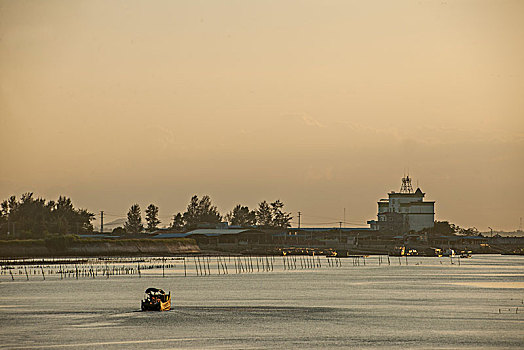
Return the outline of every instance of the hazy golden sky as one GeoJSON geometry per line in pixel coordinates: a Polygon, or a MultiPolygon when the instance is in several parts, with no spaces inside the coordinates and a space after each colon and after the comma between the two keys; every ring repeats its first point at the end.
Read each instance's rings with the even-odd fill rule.
{"type": "Polygon", "coordinates": [[[377,201],[391,190],[399,190],[401,177],[407,168],[430,200],[436,200],[436,218],[469,227],[515,230],[524,211],[524,1],[483,0],[405,1],[377,0],[355,1],[194,1],[18,1],[0,0],[0,199],[30,191],[49,199],[68,194],[76,206],[124,217],[131,204],[158,204],[164,224],[172,214],[184,210],[192,194],[209,194],[222,213],[239,203],[253,207],[260,201],[280,198],[291,212],[302,211],[304,224],[340,221],[345,206],[347,221],[361,223],[376,218],[377,201]]]}

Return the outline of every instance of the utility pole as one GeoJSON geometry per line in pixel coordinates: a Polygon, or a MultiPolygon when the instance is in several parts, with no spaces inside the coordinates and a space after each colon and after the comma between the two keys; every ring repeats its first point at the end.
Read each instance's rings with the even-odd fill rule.
{"type": "Polygon", "coordinates": [[[493,237],[493,229],[491,227],[487,227],[490,229],[491,233],[491,237],[493,237]]]}
{"type": "Polygon", "coordinates": [[[298,215],[298,229],[300,229],[301,223],[301,213],[299,210],[298,215]]]}
{"type": "Polygon", "coordinates": [[[344,226],[345,228],[346,218],[346,208],[344,208],[344,214],[343,218],[344,226]]]}
{"type": "Polygon", "coordinates": [[[104,228],[103,227],[103,217],[104,211],[100,211],[100,213],[101,217],[100,215],[101,224],[100,233],[103,233],[104,228]]]}
{"type": "Polygon", "coordinates": [[[341,245],[342,242],[342,222],[339,222],[339,241],[341,245]]]}
{"type": "Polygon", "coordinates": [[[523,220],[522,219],[524,218],[520,217],[519,231],[522,232],[523,227],[522,224],[523,220]]]}

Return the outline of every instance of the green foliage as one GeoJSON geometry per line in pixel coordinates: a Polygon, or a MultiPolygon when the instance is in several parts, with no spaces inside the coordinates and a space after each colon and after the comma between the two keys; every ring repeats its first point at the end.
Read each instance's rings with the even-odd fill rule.
{"type": "Polygon", "coordinates": [[[141,211],[140,206],[137,204],[133,204],[135,205],[132,205],[127,214],[127,220],[124,225],[124,228],[127,233],[135,234],[140,233],[142,232],[144,228],[142,224],[141,211]]]}
{"type": "Polygon", "coordinates": [[[477,228],[474,227],[470,228],[466,228],[468,229],[458,227],[458,233],[465,236],[479,236],[481,235],[477,228]]]}
{"type": "Polygon", "coordinates": [[[422,230],[422,232],[426,232],[431,234],[448,236],[446,235],[454,235],[457,231],[457,226],[453,224],[451,224],[447,221],[435,221],[434,223],[434,227],[432,228],[427,228],[422,230]]]}
{"type": "Polygon", "coordinates": [[[84,209],[75,209],[70,198],[64,196],[60,196],[57,202],[51,200],[47,202],[41,198],[34,198],[32,193],[24,193],[18,201],[15,196],[11,196],[8,200],[4,200],[0,206],[0,234],[5,235],[9,232],[11,236],[30,238],[35,238],[42,237],[49,233],[65,235],[71,233],[81,233],[92,232],[93,228],[91,222],[94,218],[94,214],[84,209]]]}
{"type": "MultiPolygon", "coordinates": [[[[24,193],[18,201],[14,195],[0,203],[0,234],[7,238],[42,238],[48,235],[61,235],[87,233],[94,231],[91,222],[94,218],[94,214],[84,209],[75,209],[70,198],[60,195],[57,201],[47,201],[41,198],[35,198],[32,193],[24,193]],[[11,235],[7,236],[8,231],[11,235]]],[[[231,212],[227,214],[226,219],[233,225],[244,227],[252,226],[256,224],[262,227],[283,229],[290,226],[291,215],[283,210],[284,204],[278,200],[270,204],[265,201],[261,202],[256,211],[250,210],[247,206],[237,205],[231,212]]],[[[171,227],[176,230],[191,229],[200,226],[219,224],[222,219],[217,207],[213,205],[209,196],[205,195],[201,198],[195,195],[191,199],[186,211],[175,216],[171,227]]],[[[113,233],[121,235],[126,233],[135,234],[143,232],[144,228],[142,222],[140,206],[135,203],[129,210],[124,228],[116,228],[113,233]]],[[[146,210],[147,231],[151,232],[157,229],[160,222],[158,215],[159,209],[156,205],[150,204],[146,210]]]]}
{"type": "Polygon", "coordinates": [[[158,218],[158,216],[159,208],[153,204],[151,204],[147,207],[146,211],[146,215],[147,229],[148,232],[152,232],[156,230],[157,230],[158,226],[161,222],[158,218]]]}
{"type": "Polygon", "coordinates": [[[247,206],[242,206],[239,204],[229,213],[225,217],[226,219],[231,225],[243,227],[248,227],[252,226],[256,224],[256,214],[254,210],[250,211],[247,206]]]}
{"type": "Polygon", "coordinates": [[[209,196],[205,195],[199,201],[198,196],[194,195],[191,199],[189,204],[188,204],[186,212],[184,212],[183,217],[184,222],[187,229],[191,229],[196,227],[200,224],[215,224],[220,223],[222,217],[219,213],[216,206],[213,206],[209,196]]]}
{"type": "Polygon", "coordinates": [[[283,210],[284,205],[279,199],[269,205],[266,201],[261,202],[256,212],[256,217],[257,225],[266,228],[273,228],[284,229],[291,226],[290,222],[292,218],[291,214],[284,211],[283,210]]]}
{"type": "Polygon", "coordinates": [[[171,227],[171,229],[176,230],[182,230],[184,227],[184,221],[183,217],[181,213],[177,213],[174,217],[171,227]]]}
{"type": "Polygon", "coordinates": [[[49,251],[53,253],[60,253],[65,251],[68,246],[70,246],[79,241],[78,237],[74,235],[53,235],[45,238],[45,244],[49,251]]]}
{"type": "Polygon", "coordinates": [[[271,207],[273,220],[272,221],[272,226],[276,228],[287,228],[291,226],[290,223],[292,217],[290,214],[283,211],[284,204],[279,200],[275,201],[275,202],[271,203],[271,207]]]}
{"type": "Polygon", "coordinates": [[[422,232],[426,232],[430,234],[447,236],[449,235],[453,235],[457,234],[467,236],[476,236],[480,235],[479,231],[475,227],[466,229],[454,224],[450,223],[447,221],[434,221],[434,227],[432,228],[423,229],[422,232]]]}
{"type": "Polygon", "coordinates": [[[126,234],[126,230],[121,226],[119,226],[117,227],[112,230],[112,234],[120,235],[124,235],[126,234]]]}
{"type": "Polygon", "coordinates": [[[0,240],[0,246],[21,246],[26,247],[37,246],[41,246],[45,244],[45,240],[43,239],[27,239],[25,240],[14,239],[10,240],[0,240]]]}
{"type": "Polygon", "coordinates": [[[263,201],[263,202],[259,203],[259,207],[256,211],[256,221],[257,225],[265,228],[269,228],[272,227],[273,221],[273,216],[271,208],[267,202],[263,201]]]}

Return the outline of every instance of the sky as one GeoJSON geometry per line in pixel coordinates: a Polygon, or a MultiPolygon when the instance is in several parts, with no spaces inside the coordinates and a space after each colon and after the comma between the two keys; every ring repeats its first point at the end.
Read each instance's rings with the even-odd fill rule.
{"type": "Polygon", "coordinates": [[[435,204],[436,219],[479,229],[517,230],[524,207],[524,0],[467,0],[269,1],[167,1],[156,0],[96,1],[0,1],[0,200],[27,192],[52,200],[67,194],[76,206],[98,214],[103,209],[108,220],[123,218],[133,203],[159,205],[162,223],[167,225],[173,214],[184,211],[192,195],[208,195],[224,214],[240,203],[255,208],[259,202],[280,199],[295,218],[301,210],[303,226],[337,226],[346,211],[346,226],[362,227],[377,216],[377,201],[400,188],[402,175],[408,173],[435,204]]]}

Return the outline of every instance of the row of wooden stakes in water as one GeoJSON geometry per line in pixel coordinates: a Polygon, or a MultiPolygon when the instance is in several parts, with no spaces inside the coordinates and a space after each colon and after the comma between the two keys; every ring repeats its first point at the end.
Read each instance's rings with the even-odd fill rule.
{"type": "Polygon", "coordinates": [[[80,277],[87,278],[94,278],[99,275],[107,278],[111,275],[131,275],[136,274],[141,275],[139,263],[137,268],[129,267],[111,267],[107,266],[101,267],[95,267],[91,265],[87,268],[83,267],[79,268],[76,264],[73,268],[65,268],[62,264],[58,270],[49,269],[49,266],[39,265],[41,266],[27,268],[25,265],[23,269],[19,268],[15,274],[12,273],[13,269],[2,269],[1,274],[5,275],[9,274],[12,280],[15,281],[15,275],[25,276],[28,281],[30,275],[41,275],[43,280],[46,280],[46,275],[59,275],[61,279],[72,278],[79,279],[80,277]],[[44,271],[44,266],[47,268],[44,271]]]}
{"type": "Polygon", "coordinates": [[[499,314],[506,313],[513,313],[518,314],[519,312],[519,308],[517,307],[515,308],[499,308],[498,311],[499,314]]]}
{"type": "MultiPolygon", "coordinates": [[[[118,264],[125,262],[128,266],[111,266],[111,262],[105,261],[99,263],[67,265],[58,264],[59,269],[52,269],[53,264],[18,267],[17,272],[13,273],[14,267],[2,267],[0,275],[9,275],[13,281],[16,275],[25,276],[27,281],[31,275],[41,275],[43,280],[50,275],[59,275],[61,279],[71,279],[105,277],[124,275],[142,275],[142,270],[149,270],[162,269],[162,276],[165,277],[167,272],[172,269],[180,276],[183,263],[183,276],[193,275],[200,276],[209,276],[212,272],[219,275],[233,273],[237,274],[259,272],[273,272],[276,266],[286,270],[309,269],[323,268],[322,266],[334,268],[342,267],[342,261],[351,261],[353,266],[366,266],[366,256],[354,256],[343,259],[339,257],[325,257],[325,261],[321,256],[297,255],[281,256],[282,265],[276,263],[278,257],[272,256],[202,256],[167,258],[155,258],[148,262],[142,261],[124,261],[112,262],[118,264]],[[183,262],[176,264],[176,260],[183,262]],[[195,273],[190,272],[194,269],[195,273]],[[130,266],[132,264],[137,266],[130,266]]],[[[390,266],[392,262],[389,256],[378,256],[378,265],[386,264],[390,266]]],[[[402,260],[399,255],[398,260],[399,264],[409,265],[407,255],[402,260]]],[[[460,258],[457,262],[460,266],[460,258]]]]}
{"type": "MultiPolygon", "coordinates": [[[[137,263],[136,267],[124,266],[111,266],[106,262],[103,266],[76,264],[74,266],[60,265],[58,269],[52,269],[51,265],[25,266],[19,269],[13,274],[14,267],[3,267],[0,273],[4,275],[9,275],[14,282],[16,275],[24,276],[27,281],[31,275],[41,275],[43,280],[49,275],[58,276],[63,279],[95,278],[100,276],[106,278],[121,275],[142,275],[142,270],[162,269],[162,276],[166,277],[166,270],[176,269],[177,265],[168,259],[159,259],[162,263],[144,264],[137,263]]],[[[233,271],[237,274],[259,272],[270,272],[275,270],[275,256],[202,256],[196,256],[192,258],[178,258],[173,260],[182,260],[183,264],[184,276],[189,276],[191,269],[190,265],[194,265],[196,276],[202,276],[211,275],[214,269],[217,275],[233,273],[233,271]]],[[[306,269],[322,268],[322,263],[318,256],[283,256],[283,270],[306,269]]],[[[341,258],[332,258],[328,257],[326,265],[330,267],[342,267],[341,258]]]]}
{"type": "MultiPolygon", "coordinates": [[[[226,257],[216,256],[216,268],[217,274],[229,274],[229,270],[233,271],[233,265],[235,274],[259,272],[267,272],[274,271],[275,265],[275,256],[256,257],[250,256],[244,256],[226,257]],[[228,263],[231,265],[229,268],[228,263]]],[[[303,269],[311,269],[323,267],[319,256],[282,256],[282,262],[283,270],[292,270],[300,268],[303,269]]],[[[214,263],[209,256],[201,258],[197,256],[194,261],[195,268],[197,276],[211,275],[211,267],[214,263]]],[[[342,265],[340,258],[327,258],[327,263],[329,267],[341,267],[342,265]]]]}
{"type": "MultiPolygon", "coordinates": [[[[322,263],[319,256],[299,255],[292,255],[288,256],[283,256],[283,266],[284,270],[295,270],[299,268],[302,269],[313,269],[322,267],[322,263]]],[[[332,257],[326,257],[326,263],[328,267],[342,267],[342,262],[340,258],[332,257]]]]}

